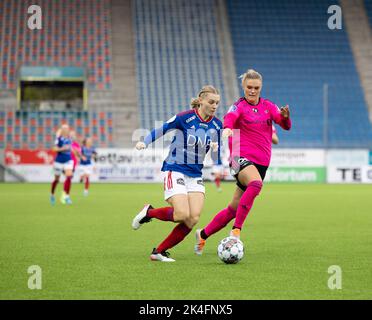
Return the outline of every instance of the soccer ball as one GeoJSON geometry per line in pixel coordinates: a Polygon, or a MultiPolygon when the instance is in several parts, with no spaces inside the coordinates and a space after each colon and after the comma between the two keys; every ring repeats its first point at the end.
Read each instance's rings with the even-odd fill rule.
{"type": "Polygon", "coordinates": [[[235,264],[237,263],[243,258],[244,254],[244,246],[242,242],[242,241],[237,238],[229,236],[230,237],[225,238],[221,240],[218,246],[217,251],[219,257],[224,263],[229,264],[235,264]]]}

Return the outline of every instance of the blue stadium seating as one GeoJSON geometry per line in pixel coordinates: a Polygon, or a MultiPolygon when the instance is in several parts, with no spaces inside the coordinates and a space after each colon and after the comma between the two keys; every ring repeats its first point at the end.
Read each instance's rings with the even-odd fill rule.
{"type": "Polygon", "coordinates": [[[132,2],[134,6],[137,71],[139,102],[141,113],[141,126],[149,129],[155,126],[155,120],[162,121],[166,120],[176,113],[188,108],[191,98],[195,96],[203,85],[212,84],[221,91],[221,110],[224,106],[224,89],[222,77],[221,63],[215,11],[217,0],[164,0],[160,1],[146,0],[138,0],[132,2]]]}
{"type": "Polygon", "coordinates": [[[291,132],[278,131],[281,138],[280,145],[284,147],[372,147],[372,127],[369,121],[367,108],[345,29],[339,30],[331,30],[327,28],[327,7],[338,2],[333,0],[320,0],[304,1],[290,0],[286,1],[268,0],[227,0],[228,10],[237,72],[242,73],[248,68],[253,68],[262,73],[264,80],[263,96],[280,105],[289,104],[292,112],[293,126],[291,132]],[[328,84],[328,129],[326,133],[327,139],[324,139],[323,120],[323,92],[324,84],[328,84]]]}
{"type": "Polygon", "coordinates": [[[372,0],[365,0],[365,7],[367,15],[369,19],[371,28],[372,28],[372,0]]]}

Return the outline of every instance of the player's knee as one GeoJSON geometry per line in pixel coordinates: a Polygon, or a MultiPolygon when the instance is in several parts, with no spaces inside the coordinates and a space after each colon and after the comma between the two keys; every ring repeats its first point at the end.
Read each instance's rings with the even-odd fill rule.
{"type": "Polygon", "coordinates": [[[173,215],[174,215],[174,219],[176,222],[183,221],[184,221],[188,220],[190,215],[188,210],[186,209],[177,208],[174,212],[173,215]]]}
{"type": "Polygon", "coordinates": [[[198,216],[190,216],[186,223],[189,228],[192,229],[199,221],[200,217],[198,216]]]}

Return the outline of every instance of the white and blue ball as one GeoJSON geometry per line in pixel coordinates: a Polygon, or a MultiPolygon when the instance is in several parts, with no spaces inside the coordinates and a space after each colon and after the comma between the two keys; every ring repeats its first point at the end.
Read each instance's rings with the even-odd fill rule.
{"type": "Polygon", "coordinates": [[[229,264],[235,264],[237,263],[243,258],[244,254],[244,246],[241,240],[235,237],[233,237],[229,236],[221,240],[218,246],[217,250],[218,256],[224,263],[229,264]]]}

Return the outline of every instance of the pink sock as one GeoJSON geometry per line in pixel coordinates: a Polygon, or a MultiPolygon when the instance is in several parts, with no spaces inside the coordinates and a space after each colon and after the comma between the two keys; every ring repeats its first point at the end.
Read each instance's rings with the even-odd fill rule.
{"type": "Polygon", "coordinates": [[[235,218],[236,212],[232,207],[228,206],[229,207],[225,208],[218,213],[213,219],[203,230],[204,230],[204,234],[208,237],[217,232],[226,226],[231,220],[235,218]]]}
{"type": "Polygon", "coordinates": [[[54,195],[55,191],[56,188],[59,182],[59,180],[55,180],[52,182],[51,189],[51,194],[54,195]]]}
{"type": "Polygon", "coordinates": [[[69,195],[70,190],[71,186],[71,177],[66,177],[66,179],[64,183],[64,190],[67,195],[69,195]]]}
{"type": "Polygon", "coordinates": [[[168,236],[156,249],[159,253],[167,250],[173,247],[179,243],[190,233],[192,229],[188,228],[184,223],[181,223],[176,226],[168,236]]]}
{"type": "Polygon", "coordinates": [[[262,181],[256,180],[249,183],[246,190],[242,196],[239,203],[236,215],[235,223],[234,224],[234,228],[238,228],[241,229],[248,214],[253,204],[254,200],[259,194],[262,188],[262,181]]]}
{"type": "Polygon", "coordinates": [[[162,207],[164,208],[160,208],[152,209],[148,210],[147,216],[151,218],[155,218],[159,220],[166,221],[174,221],[173,214],[174,210],[173,207],[162,207]]]}

